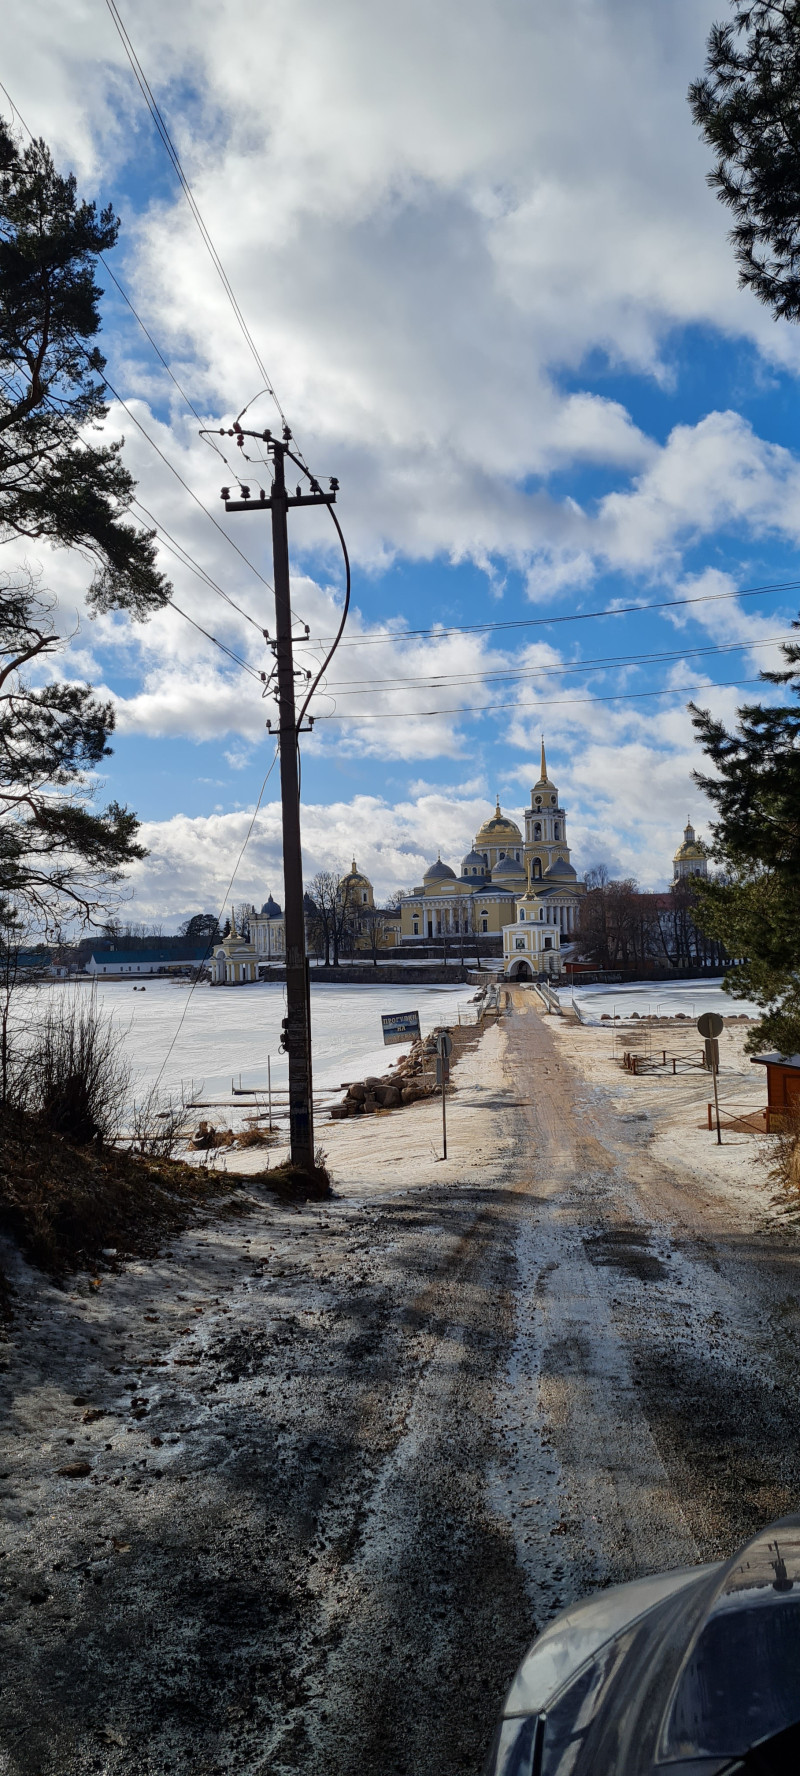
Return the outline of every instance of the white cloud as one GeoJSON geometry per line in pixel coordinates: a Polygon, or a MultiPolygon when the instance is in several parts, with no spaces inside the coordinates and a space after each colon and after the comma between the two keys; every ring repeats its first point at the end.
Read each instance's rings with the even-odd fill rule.
{"type": "MultiPolygon", "coordinates": [[[[602,515],[611,558],[637,571],[670,550],[697,508],[691,476],[698,461],[704,485],[730,466],[732,441],[712,426],[659,453],[617,401],[558,386],[562,368],[575,378],[590,353],[605,353],[615,366],[668,380],[671,329],[691,322],[754,340],[761,354],[799,364],[797,339],[737,288],[725,215],[704,182],[709,156],[692,126],[684,93],[700,67],[717,0],[673,0],[667,17],[621,0],[566,0],[554,10],[501,0],[488,17],[482,0],[415,1],[398,11],[350,0],[332,9],[320,0],[266,0],[258,25],[229,0],[178,0],[168,8],[143,0],[130,27],[181,147],[199,202],[284,400],[318,469],[339,472],[349,533],[361,558],[379,563],[392,551],[521,560],[544,551],[581,574],[594,529],[562,503],[528,491],[528,482],[586,460],[645,477],[633,493],[610,497],[602,515]]],[[[33,129],[44,129],[93,183],[141,152],[157,177],[167,173],[110,20],[77,0],[64,7],[45,0],[18,19],[7,79],[33,129]]],[[[165,182],[162,195],[125,228],[128,273],[143,311],[210,412],[231,412],[256,387],[254,370],[186,206],[165,182]]],[[[783,476],[780,464],[746,462],[739,439],[736,473],[783,476]]],[[[148,362],[138,392],[149,394],[155,369],[148,362]]]]}
{"type": "MultiPolygon", "coordinates": [[[[394,638],[372,645],[368,571],[397,556],[477,561],[497,593],[508,565],[524,571],[530,598],[556,601],[609,570],[646,586],[659,577],[684,584],[686,551],[724,531],[748,551],[759,538],[798,543],[798,462],[733,413],[713,412],[658,441],[644,434],[620,400],[581,386],[589,360],[670,386],[674,329],[692,325],[753,345],[763,364],[800,368],[798,332],[779,326],[737,284],[724,213],[704,182],[708,161],[685,104],[719,0],[675,0],[665,9],[623,0],[565,0],[554,9],[519,0],[414,0],[395,10],[363,0],[266,0],[256,17],[230,0],[140,0],[128,24],[175,133],[198,200],[314,469],[341,477],[341,514],[359,571],[350,640],[329,671],[326,694],[352,721],[318,725],[308,750],[338,746],[349,760],[448,758],[461,765],[470,792],[415,791],[395,806],[376,796],[304,813],[310,860],[346,862],[353,830],[371,835],[362,862],[385,888],[411,881],[439,847],[455,862],[477,826],[482,735],[453,712],[494,701],[510,747],[505,789],[521,782],[514,760],[531,752],[542,719],[561,759],[583,864],[603,849],[647,880],[666,873],[696,757],[684,708],[607,703],[566,673],[536,687],[501,687],[489,675],[526,664],[565,666],[567,653],[474,637],[394,638]],[[606,493],[594,503],[562,493],[572,469],[601,468],[606,493]],[[421,674],[449,684],[378,684],[421,674]]],[[[256,374],[184,204],[173,188],[110,20],[91,0],[46,0],[17,12],[4,77],[28,121],[99,193],[106,178],[156,191],[142,213],[125,201],[124,272],[143,314],[208,421],[233,412],[257,387],[256,374]]],[[[108,435],[123,434],[142,500],[254,621],[239,617],[185,567],[165,555],[179,604],[259,673],[271,667],[259,628],[269,626],[268,539],[258,518],[224,520],[218,493],[240,468],[257,485],[259,470],[214,458],[136,333],[105,338],[115,374],[141,421],[226,530],[228,541],[192,503],[124,414],[112,406],[108,435]]],[[[68,670],[111,683],[121,733],[217,741],[234,769],[263,738],[269,703],[208,640],[170,611],[145,626],[85,617],[86,563],[39,549],[75,637],[68,670]]],[[[137,894],[161,911],[167,889],[186,911],[219,892],[249,818],[240,812],[153,826],[153,854],[137,876],[137,894]]],[[[305,511],[293,520],[297,610],[319,634],[335,624],[340,569],[321,519],[305,511]]],[[[279,883],[277,814],[266,809],[247,857],[253,896],[279,883]]],[[[710,633],[753,644],[767,632],[755,611],[732,604],[694,608],[710,633]]],[[[667,669],[672,681],[702,682],[706,666],[688,655],[667,669]]],[[[732,718],[737,694],[723,692],[714,704],[732,718]]],[[[251,410],[257,424],[273,419],[266,399],[251,410]]],[[[768,656],[753,648],[747,676],[768,656]]]]}

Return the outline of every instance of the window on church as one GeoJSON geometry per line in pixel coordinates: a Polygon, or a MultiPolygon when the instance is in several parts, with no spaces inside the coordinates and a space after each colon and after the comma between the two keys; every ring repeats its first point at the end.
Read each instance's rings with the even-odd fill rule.
{"type": "Polygon", "coordinates": [[[536,822],[534,826],[534,840],[541,840],[542,831],[541,822],[536,822]]]}
{"type": "Polygon", "coordinates": [[[362,904],[367,904],[368,896],[366,891],[362,891],[362,904]]]}
{"type": "Polygon", "coordinates": [[[554,836],[557,841],[560,837],[560,826],[556,823],[554,830],[554,836]]]}
{"type": "Polygon", "coordinates": [[[515,949],[524,951],[526,946],[524,938],[515,938],[515,949]]]}
{"type": "Polygon", "coordinates": [[[506,855],[504,851],[499,851],[498,861],[503,859],[506,855]]]}
{"type": "Polygon", "coordinates": [[[552,943],[552,938],[546,937],[544,941],[544,950],[551,950],[553,946],[552,943]]]}
{"type": "Polygon", "coordinates": [[[519,915],[520,922],[525,922],[525,913],[524,909],[521,909],[519,915]]]}

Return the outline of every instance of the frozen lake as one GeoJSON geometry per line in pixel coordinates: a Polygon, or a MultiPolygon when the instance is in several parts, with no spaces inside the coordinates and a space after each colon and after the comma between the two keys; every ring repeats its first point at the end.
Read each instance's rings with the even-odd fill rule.
{"type": "MultiPolygon", "coordinates": [[[[759,1008],[748,1000],[734,999],[723,991],[721,978],[703,981],[654,982],[588,985],[574,988],[574,1000],[582,1020],[589,1024],[599,1023],[604,1013],[612,1019],[615,1013],[621,1019],[629,1018],[634,1011],[640,1016],[674,1016],[679,1013],[696,1020],[703,1012],[714,1011],[728,1017],[740,1013],[756,1016],[759,1008]]],[[[559,989],[559,1000],[567,1006],[572,1002],[573,990],[569,987],[559,989]]]]}
{"type": "MultiPolygon", "coordinates": [[[[282,983],[260,983],[242,987],[212,987],[203,982],[190,994],[190,984],[156,979],[135,992],[130,983],[98,980],[62,987],[25,988],[20,1004],[20,1016],[34,1019],[40,994],[96,994],[97,1002],[124,1031],[126,1052],[133,1065],[137,1094],[154,1082],[168,1055],[161,1083],[167,1092],[192,1083],[203,1088],[203,1097],[230,1096],[231,1083],[266,1090],[268,1055],[273,1087],[287,1089],[288,1061],[279,1048],[280,1025],[285,1013],[285,989],[282,983]]],[[[387,1070],[391,1062],[408,1052],[410,1044],[383,1047],[381,1013],[417,1009],[423,1035],[442,1022],[457,1021],[459,1002],[466,1009],[474,989],[461,982],[451,986],[313,986],[311,994],[314,1092],[387,1070]]]]}

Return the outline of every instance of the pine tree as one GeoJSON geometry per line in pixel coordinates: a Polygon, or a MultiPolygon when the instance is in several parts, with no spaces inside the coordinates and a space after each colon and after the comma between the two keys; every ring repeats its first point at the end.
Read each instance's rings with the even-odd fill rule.
{"type": "MultiPolygon", "coordinates": [[[[800,1052],[800,710],[795,703],[774,706],[755,703],[741,708],[733,735],[707,712],[690,705],[698,738],[714,768],[714,775],[695,773],[695,779],[716,807],[716,819],[712,826],[715,855],[723,867],[723,881],[694,880],[697,896],[696,923],[711,937],[721,942],[732,957],[741,958],[726,978],[726,988],[736,996],[752,998],[764,1011],[746,1041],[751,1053],[766,1045],[783,1053],[800,1052]]],[[[800,643],[783,643],[786,670],[761,675],[800,698],[800,643]]]]}
{"type": "MultiPolygon", "coordinates": [[[[715,853],[723,868],[723,881],[696,880],[698,926],[740,960],[725,981],[733,995],[753,998],[763,1010],[746,1043],[751,1052],[767,1044],[785,1053],[800,1052],[800,715],[794,704],[753,704],[740,709],[735,734],[692,705],[695,730],[716,774],[695,776],[716,807],[715,853]]],[[[742,287],[751,288],[777,319],[800,320],[800,0],[733,0],[731,21],[711,27],[705,75],[690,87],[689,101],[695,121],[717,157],[708,182],[736,218],[731,234],[742,287]]],[[[786,671],[761,676],[800,695],[800,645],[785,644],[786,671]]]]}
{"type": "Polygon", "coordinates": [[[693,117],[717,159],[707,181],[736,218],[731,234],[742,287],[750,287],[778,318],[800,319],[800,1],[734,0],[732,21],[713,26],[708,39],[705,76],[692,84],[688,95],[693,117]]]}
{"type": "Polygon", "coordinates": [[[51,933],[70,921],[84,922],[101,916],[113,901],[124,865],[147,855],[136,839],[138,820],[129,810],[114,803],[100,813],[92,808],[93,773],[110,752],[108,741],[114,725],[113,704],[99,700],[87,685],[53,682],[32,686],[27,669],[46,660],[63,645],[53,630],[48,602],[30,577],[17,576],[0,584],[0,921],[4,934],[1,949],[34,927],[51,933]]]}
{"type": "MultiPolygon", "coordinates": [[[[96,436],[107,411],[102,377],[105,361],[97,346],[100,290],[93,275],[97,256],[115,245],[119,226],[111,210],[78,200],[74,178],[58,174],[44,141],[22,148],[0,121],[0,540],[35,539],[80,551],[94,562],[88,602],[97,610],[123,609],[142,619],[166,603],[172,589],[156,567],[154,540],[126,517],[136,485],[121,459],[122,443],[104,444],[96,436]]],[[[3,948],[32,927],[51,932],[66,923],[101,918],[113,902],[124,865],[144,856],[135,815],[115,802],[99,813],[92,807],[93,775],[107,754],[115,717],[111,703],[98,699],[87,684],[32,681],[63,644],[53,625],[54,600],[42,593],[31,574],[10,571],[0,576],[0,919],[3,948]]]]}
{"type": "Polygon", "coordinates": [[[119,225],[111,210],[77,200],[75,178],[58,174],[46,145],[40,140],[21,150],[0,120],[0,536],[45,539],[56,545],[79,547],[93,558],[94,573],[88,597],[96,609],[123,608],[142,618],[167,602],[171,588],[156,568],[153,538],[125,518],[136,486],[121,458],[122,442],[104,445],[91,436],[107,415],[102,378],[105,361],[94,340],[100,328],[99,289],[93,274],[96,257],[115,245],[119,225]]]}

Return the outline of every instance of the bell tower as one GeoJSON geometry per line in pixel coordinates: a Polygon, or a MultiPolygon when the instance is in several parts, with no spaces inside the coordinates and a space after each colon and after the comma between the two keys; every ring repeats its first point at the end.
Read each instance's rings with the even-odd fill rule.
{"type": "Polygon", "coordinates": [[[528,880],[531,886],[542,879],[546,870],[559,858],[569,863],[569,850],[566,833],[566,818],[564,810],[560,807],[558,789],[549,777],[546,760],[544,736],[542,736],[540,776],[531,791],[531,804],[525,813],[525,851],[528,880]]]}

